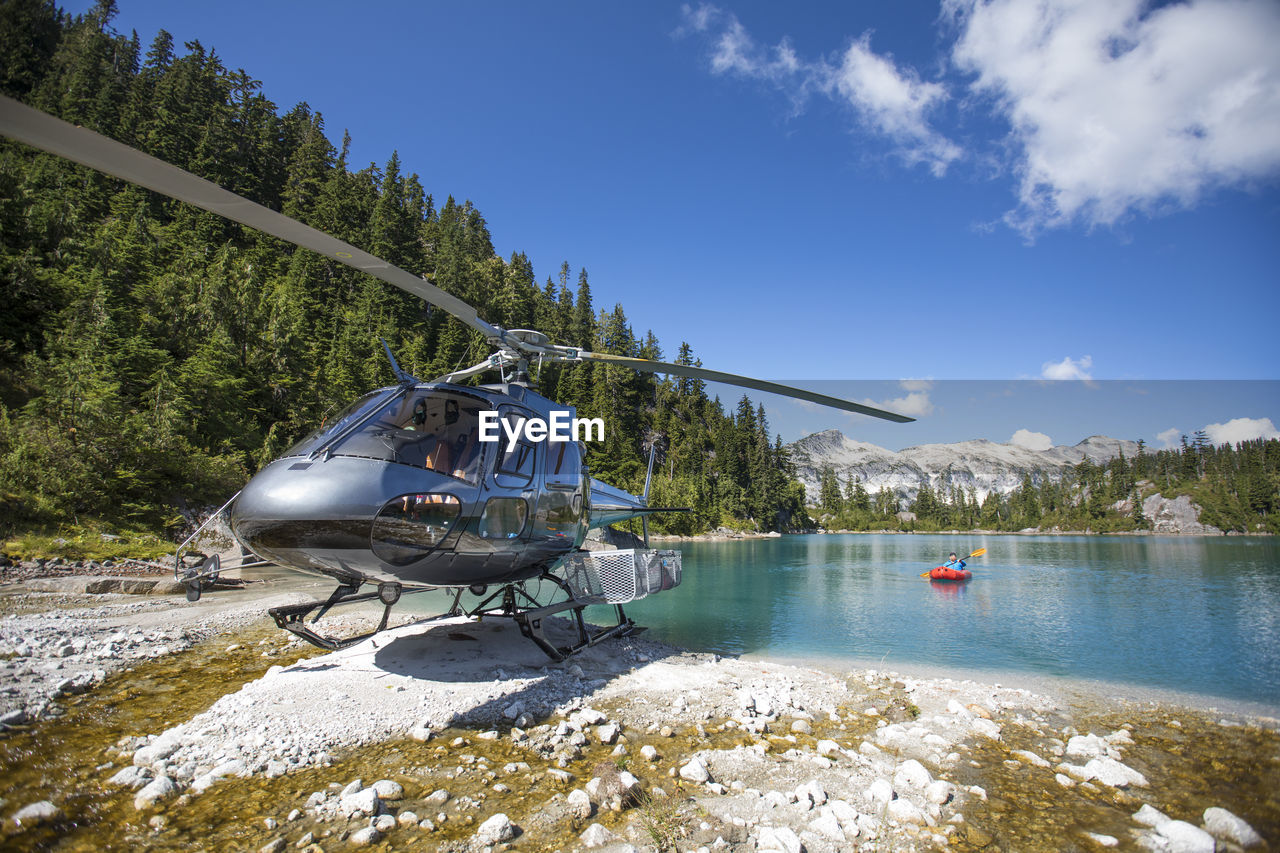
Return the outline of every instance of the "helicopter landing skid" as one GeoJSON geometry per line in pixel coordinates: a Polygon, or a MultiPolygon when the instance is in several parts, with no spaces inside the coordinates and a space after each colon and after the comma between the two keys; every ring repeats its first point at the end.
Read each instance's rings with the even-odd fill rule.
{"type": "MultiPolygon", "coordinates": [[[[583,615],[584,607],[611,603],[603,596],[576,597],[572,589],[561,577],[545,572],[539,579],[551,582],[569,595],[568,600],[545,605],[541,605],[520,586],[508,584],[465,613],[472,616],[499,616],[511,618],[516,622],[522,634],[533,642],[554,661],[562,661],[584,649],[610,638],[630,636],[645,630],[634,623],[624,612],[621,604],[614,603],[617,619],[615,625],[594,632],[589,631],[583,615]],[[545,634],[544,619],[570,610],[577,635],[577,642],[564,646],[556,646],[545,634]]],[[[455,612],[459,608],[455,598],[455,612]]]]}
{"type": "MultiPolygon", "coordinates": [[[[561,578],[546,572],[538,579],[550,581],[569,596],[568,600],[542,605],[518,584],[506,584],[469,610],[461,606],[461,597],[466,587],[458,588],[448,612],[420,621],[425,622],[460,616],[480,618],[497,616],[514,619],[524,636],[533,642],[554,661],[562,661],[584,649],[611,638],[635,635],[645,630],[625,615],[621,604],[613,603],[617,616],[617,624],[598,630],[589,630],[583,615],[584,607],[611,603],[603,596],[576,597],[571,587],[561,578]],[[544,619],[570,610],[577,635],[576,642],[559,647],[546,636],[544,619]]],[[[398,601],[402,591],[397,583],[381,583],[377,592],[359,593],[360,583],[339,585],[326,600],[271,608],[268,612],[279,628],[286,630],[322,649],[336,651],[350,647],[386,629],[392,606],[398,601]],[[374,630],[348,638],[336,638],[319,633],[311,627],[332,608],[336,606],[376,600],[385,605],[381,620],[374,630]]]]}
{"type": "Polygon", "coordinates": [[[357,593],[360,583],[339,585],[327,600],[272,608],[267,611],[280,628],[295,634],[315,646],[330,651],[341,650],[356,644],[386,629],[392,607],[399,599],[401,590],[398,584],[380,584],[377,592],[367,593],[357,593]],[[310,624],[314,624],[334,606],[374,600],[379,599],[385,606],[379,625],[372,631],[349,638],[333,638],[318,633],[307,624],[306,617],[318,610],[310,624]]]}

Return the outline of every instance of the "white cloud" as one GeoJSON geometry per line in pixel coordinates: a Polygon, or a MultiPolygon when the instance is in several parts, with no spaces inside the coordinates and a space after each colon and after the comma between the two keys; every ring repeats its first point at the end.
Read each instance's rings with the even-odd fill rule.
{"type": "Polygon", "coordinates": [[[1161,442],[1162,446],[1166,448],[1171,448],[1179,443],[1183,432],[1179,429],[1174,427],[1166,430],[1162,431],[1156,435],[1157,440],[1161,442]]]}
{"type": "Polygon", "coordinates": [[[1168,207],[1190,207],[1205,193],[1218,187],[1242,185],[1273,175],[1280,166],[1280,7],[1274,0],[1192,0],[1153,7],[1144,0],[943,0],[943,9],[960,28],[951,58],[958,68],[976,75],[972,89],[995,98],[997,111],[1008,119],[1018,156],[1019,206],[1005,220],[1028,234],[1042,228],[1081,222],[1089,226],[1112,224],[1133,210],[1155,212],[1168,207]]]}
{"type": "Polygon", "coordinates": [[[1019,429],[1010,437],[1009,444],[1035,451],[1044,451],[1053,447],[1053,443],[1050,437],[1046,434],[1025,429],[1019,429]]]}
{"type": "Polygon", "coordinates": [[[1268,439],[1280,438],[1280,434],[1270,418],[1234,418],[1225,423],[1208,424],[1204,429],[1211,441],[1216,445],[1237,443],[1261,438],[1268,439]]]}
{"type": "Polygon", "coordinates": [[[829,94],[834,91],[873,128],[898,143],[902,154],[911,163],[924,162],[935,176],[942,177],[949,164],[962,156],[962,149],[931,128],[927,115],[933,107],[947,99],[946,89],[942,84],[922,81],[912,68],[900,69],[890,57],[875,53],[870,47],[870,33],[866,33],[849,45],[839,65],[826,71],[827,82],[823,89],[829,94]]]}
{"type": "Polygon", "coordinates": [[[714,74],[733,74],[771,84],[789,98],[798,113],[811,95],[818,93],[853,111],[862,127],[888,138],[895,145],[895,151],[910,164],[924,163],[936,177],[944,175],[948,165],[963,156],[962,149],[931,127],[928,114],[949,97],[946,88],[940,83],[923,81],[912,67],[900,68],[890,56],[876,53],[870,48],[870,32],[853,41],[834,62],[821,58],[809,62],[798,57],[787,38],[770,48],[759,47],[734,14],[705,3],[696,8],[682,7],[683,23],[675,34],[702,33],[711,39],[710,66],[714,74]]]}
{"type": "Polygon", "coordinates": [[[879,401],[868,399],[860,401],[865,405],[871,406],[911,417],[919,417],[926,416],[932,413],[934,408],[927,392],[923,391],[912,391],[906,395],[901,397],[879,401]]]}
{"type": "Polygon", "coordinates": [[[1092,357],[1087,354],[1078,360],[1066,357],[1060,362],[1045,362],[1042,366],[1041,376],[1045,379],[1056,380],[1088,380],[1092,378],[1089,371],[1092,367],[1092,357]]]}
{"type": "Polygon", "coordinates": [[[932,380],[924,379],[904,379],[899,381],[899,385],[905,390],[910,391],[926,391],[931,389],[934,384],[932,380]]]}

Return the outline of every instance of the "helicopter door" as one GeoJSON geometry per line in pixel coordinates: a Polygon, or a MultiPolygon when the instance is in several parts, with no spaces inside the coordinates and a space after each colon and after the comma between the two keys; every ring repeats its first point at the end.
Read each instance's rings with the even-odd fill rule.
{"type": "Polygon", "coordinates": [[[544,443],[543,487],[535,517],[535,536],[542,537],[576,539],[584,513],[582,501],[583,490],[582,447],[577,441],[558,441],[544,443]]]}

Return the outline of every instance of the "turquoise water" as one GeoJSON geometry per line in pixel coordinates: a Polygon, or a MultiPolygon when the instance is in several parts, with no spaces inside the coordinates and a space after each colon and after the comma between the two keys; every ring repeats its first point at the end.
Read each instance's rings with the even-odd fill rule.
{"type": "Polygon", "coordinates": [[[731,542],[683,542],[676,545],[684,554],[682,586],[628,606],[628,612],[656,638],[692,649],[793,658],[1012,672],[1131,684],[1280,706],[1280,541],[1273,537],[1189,537],[814,535],[731,542]],[[961,584],[932,583],[918,574],[942,561],[949,549],[964,554],[983,547],[989,552],[969,562],[975,578],[961,584]]]}

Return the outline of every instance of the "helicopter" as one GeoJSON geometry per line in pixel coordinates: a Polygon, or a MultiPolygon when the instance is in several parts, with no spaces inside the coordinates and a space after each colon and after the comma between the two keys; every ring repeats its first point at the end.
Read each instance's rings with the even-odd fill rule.
{"type": "Polygon", "coordinates": [[[271,563],[332,578],[338,585],[327,599],[269,609],[277,625],[324,649],[342,649],[387,628],[391,609],[404,593],[444,589],[453,595],[451,607],[435,618],[507,616],[553,660],[561,660],[599,642],[642,630],[626,614],[622,605],[678,586],[683,575],[679,551],[648,549],[647,520],[650,514],[688,509],[648,506],[653,450],[643,493],[637,496],[589,476],[582,437],[547,428],[577,421],[575,410],[540,395],[530,377],[531,364],[597,362],[653,374],[673,375],[729,384],[902,423],[914,418],[807,390],[695,366],[595,352],[559,344],[537,330],[503,328],[484,321],[472,306],[409,271],[140,151],[0,95],[0,134],[197,207],[346,264],[417,296],[480,332],[493,353],[477,364],[426,382],[403,371],[383,341],[397,384],[368,392],[263,468],[176,549],[173,571],[192,601],[223,570],[271,563]],[[342,639],[319,634],[312,626],[333,607],[376,599],[385,609],[374,631],[342,639]],[[243,553],[238,564],[224,566],[218,553],[188,567],[183,552],[214,520],[225,518],[243,553]],[[583,551],[588,530],[636,518],[642,519],[645,547],[615,551],[583,551]],[[587,625],[582,612],[591,605],[613,605],[617,622],[602,628],[587,625]],[[549,617],[567,613],[576,632],[566,645],[546,633],[549,617]],[[482,386],[462,383],[485,373],[497,373],[500,381],[482,386]],[[461,597],[468,592],[480,600],[464,607],[461,597]]]}

